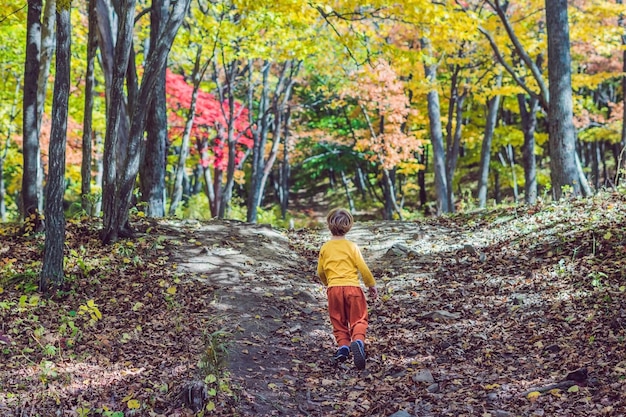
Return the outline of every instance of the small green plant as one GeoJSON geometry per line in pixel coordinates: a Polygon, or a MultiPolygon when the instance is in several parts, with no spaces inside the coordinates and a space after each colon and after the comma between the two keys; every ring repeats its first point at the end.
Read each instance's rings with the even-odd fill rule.
{"type": "Polygon", "coordinates": [[[199,368],[203,375],[207,378],[212,375],[215,376],[220,375],[224,368],[225,368],[228,356],[228,341],[230,334],[224,330],[218,330],[211,333],[206,333],[203,335],[204,351],[199,363],[199,368]]]}
{"type": "Polygon", "coordinates": [[[88,277],[94,269],[94,266],[87,262],[86,259],[88,259],[86,250],[82,245],[78,250],[74,249],[70,250],[70,254],[65,259],[65,263],[67,270],[74,271],[82,277],[88,277]]]}
{"type": "Polygon", "coordinates": [[[56,367],[56,366],[52,361],[45,360],[40,363],[39,369],[40,367],[39,378],[42,383],[46,384],[50,381],[55,379],[59,376],[56,367]]]}
{"type": "Polygon", "coordinates": [[[590,278],[590,283],[592,287],[599,290],[603,288],[604,286],[603,281],[607,278],[606,274],[600,271],[595,271],[589,274],[588,273],[588,278],[590,278]]]}
{"type": "Polygon", "coordinates": [[[87,301],[85,305],[79,305],[78,315],[84,315],[89,317],[89,325],[94,326],[96,322],[102,318],[102,314],[93,299],[87,301]]]}

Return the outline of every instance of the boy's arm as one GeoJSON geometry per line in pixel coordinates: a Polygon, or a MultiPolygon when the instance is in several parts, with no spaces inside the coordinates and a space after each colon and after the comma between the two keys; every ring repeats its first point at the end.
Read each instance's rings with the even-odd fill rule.
{"type": "Polygon", "coordinates": [[[359,248],[356,246],[356,262],[357,268],[360,273],[364,283],[366,287],[376,287],[376,282],[369,268],[365,262],[359,248]]]}
{"type": "Polygon", "coordinates": [[[324,286],[328,286],[327,278],[324,271],[323,266],[323,258],[321,252],[318,258],[317,273],[320,279],[324,286]]]}

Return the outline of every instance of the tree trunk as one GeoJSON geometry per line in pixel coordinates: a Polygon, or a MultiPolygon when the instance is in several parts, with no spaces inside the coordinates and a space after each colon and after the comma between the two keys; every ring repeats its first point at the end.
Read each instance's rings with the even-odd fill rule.
{"type": "MultiPolygon", "coordinates": [[[[146,125],[147,115],[147,108],[144,103],[150,103],[153,97],[155,85],[166,63],[167,57],[177,32],[186,14],[190,0],[179,0],[174,5],[169,18],[155,45],[151,48],[146,63],[136,102],[131,112],[131,122],[128,146],[125,153],[126,157],[123,170],[118,177],[116,182],[110,174],[105,176],[105,186],[107,190],[103,196],[104,213],[102,239],[104,243],[110,243],[115,241],[121,236],[133,235],[128,222],[128,218],[133,190],[139,167],[141,144],[146,125]]],[[[132,38],[132,29],[134,5],[134,0],[130,0],[128,7],[129,15],[124,15],[120,24],[121,29],[116,46],[116,55],[119,59],[114,74],[119,75],[123,64],[127,64],[132,38]]],[[[111,164],[105,155],[106,165],[110,169],[111,164]]],[[[109,159],[112,154],[111,144],[109,147],[109,159]]]]}
{"type": "Polygon", "coordinates": [[[85,96],[83,126],[82,147],[81,178],[81,201],[82,209],[89,215],[96,215],[93,210],[94,202],[91,192],[92,155],[93,143],[93,126],[92,128],[95,77],[94,76],[95,59],[97,48],[97,19],[96,14],[95,1],[88,1],[88,31],[87,54],[87,66],[85,80],[85,96]]]}
{"type": "Polygon", "coordinates": [[[26,54],[24,70],[23,115],[23,164],[22,187],[22,214],[24,222],[23,232],[39,232],[43,230],[43,220],[40,210],[40,200],[38,192],[38,179],[40,175],[40,151],[38,127],[39,124],[37,114],[38,105],[37,100],[38,96],[37,87],[40,68],[41,24],[42,0],[32,0],[28,2],[27,23],[27,35],[26,54]]]}
{"type": "Polygon", "coordinates": [[[301,61],[295,61],[291,60],[283,64],[281,74],[274,91],[271,108],[273,119],[272,146],[269,154],[264,166],[263,175],[261,181],[260,198],[263,197],[267,179],[277,158],[283,136],[289,133],[286,127],[287,121],[285,116],[290,112],[290,101],[293,87],[295,83],[295,78],[301,67],[301,61]]]}
{"type": "MultiPolygon", "coordinates": [[[[56,41],[55,29],[56,19],[56,0],[45,0],[42,19],[41,47],[40,62],[40,69],[38,77],[37,90],[38,97],[37,102],[37,126],[38,138],[41,134],[41,127],[47,94],[47,89],[50,72],[50,68],[53,57],[56,41]]],[[[39,147],[38,164],[37,188],[39,207],[39,211],[43,210],[44,180],[44,171],[43,162],[39,147]]]]}
{"type": "Polygon", "coordinates": [[[509,162],[511,171],[511,178],[513,191],[514,201],[517,204],[519,200],[518,186],[517,181],[517,175],[515,167],[516,166],[515,157],[515,152],[513,147],[510,143],[505,146],[507,158],[509,162]]]}
{"type": "MultiPolygon", "coordinates": [[[[112,88],[119,88],[117,79],[113,85],[114,71],[117,66],[116,47],[116,43],[113,39],[113,33],[117,33],[119,38],[119,31],[120,15],[117,20],[119,26],[113,29],[110,16],[112,12],[106,0],[93,0],[96,2],[98,31],[98,42],[100,53],[100,62],[104,77],[107,107],[107,115],[110,111],[111,105],[119,106],[119,102],[113,103],[113,99],[117,100],[122,98],[124,105],[114,110],[120,113],[116,122],[118,126],[115,133],[115,146],[111,151],[111,160],[116,164],[115,173],[123,171],[124,153],[128,143],[129,128],[129,119],[128,110],[124,93],[112,93],[112,88]]],[[[126,5],[129,0],[120,0],[125,2],[121,9],[126,11],[129,6],[126,5]]],[[[110,122],[107,117],[107,131],[110,122]]],[[[124,77],[123,73],[114,77],[124,77]]],[[[107,142],[105,136],[105,148],[107,142]]],[[[130,55],[130,45],[128,53],[130,55]]],[[[128,70],[127,66],[124,71],[128,70]]]]}
{"type": "Polygon", "coordinates": [[[41,123],[43,115],[47,93],[48,80],[50,73],[50,68],[54,53],[56,39],[55,34],[56,12],[56,0],[45,0],[45,5],[43,10],[42,23],[41,44],[40,67],[37,86],[38,92],[37,109],[38,131],[41,132],[41,123]]]}
{"type": "Polygon", "coordinates": [[[241,63],[237,60],[227,63],[222,61],[226,83],[221,82],[218,72],[217,65],[215,65],[213,78],[216,84],[219,97],[221,115],[226,122],[226,126],[216,125],[218,136],[222,142],[227,144],[227,153],[226,180],[225,184],[219,183],[215,185],[224,188],[219,192],[220,196],[219,209],[217,214],[219,218],[224,218],[230,210],[230,205],[232,198],[234,184],[235,172],[237,168],[237,147],[241,133],[236,133],[235,128],[235,123],[241,115],[242,108],[236,112],[235,101],[236,103],[235,92],[241,74],[240,67],[241,63]]]}
{"type": "Polygon", "coordinates": [[[537,195],[537,177],[536,160],[534,152],[535,150],[535,134],[537,123],[537,112],[539,105],[539,100],[535,95],[528,98],[523,94],[519,94],[517,97],[521,118],[522,129],[524,137],[524,143],[522,148],[525,180],[525,204],[532,205],[536,203],[537,195]]]}
{"type": "Polygon", "coordinates": [[[282,219],[286,219],[287,211],[289,203],[289,197],[290,189],[289,191],[291,169],[290,162],[290,145],[289,141],[291,132],[290,133],[291,119],[291,109],[288,109],[285,119],[285,137],[283,149],[283,155],[282,162],[279,168],[280,172],[279,184],[280,192],[280,199],[281,215],[282,219]]]}
{"type": "MultiPolygon", "coordinates": [[[[167,134],[166,74],[165,66],[157,76],[154,91],[154,95],[150,103],[150,109],[147,122],[147,138],[140,171],[141,201],[147,203],[147,217],[163,217],[165,213],[165,178],[167,143],[168,139],[167,134]]],[[[150,32],[150,45],[156,45],[159,36],[168,16],[169,0],[153,0],[152,4],[150,32]]]]}
{"type": "Polygon", "coordinates": [[[63,200],[65,188],[65,154],[69,96],[70,89],[71,41],[70,10],[68,3],[67,8],[57,10],[57,29],[56,68],[52,114],[52,124],[49,151],[49,165],[45,204],[45,217],[47,222],[42,270],[40,278],[39,288],[42,293],[48,292],[50,281],[58,288],[63,282],[63,266],[65,239],[65,221],[63,209],[63,200]]]}
{"type": "MultiPolygon", "coordinates": [[[[484,135],[481,150],[479,169],[478,194],[478,203],[480,208],[486,208],[488,186],[489,170],[491,154],[491,146],[495,129],[497,122],[501,96],[498,94],[489,99],[487,105],[487,112],[484,135]]],[[[500,89],[502,82],[502,72],[500,71],[496,78],[496,87],[500,89]]]]}
{"type": "Polygon", "coordinates": [[[263,176],[265,160],[264,157],[265,146],[271,122],[269,112],[269,72],[271,64],[267,60],[262,67],[262,78],[261,93],[258,99],[258,116],[254,119],[254,86],[252,80],[252,71],[253,65],[250,65],[248,92],[248,100],[250,123],[251,127],[256,125],[256,127],[251,128],[254,141],[252,155],[252,162],[250,182],[250,187],[247,204],[247,221],[251,223],[256,223],[258,208],[261,198],[261,181],[263,176]]]}
{"type": "Polygon", "coordinates": [[[187,158],[189,154],[190,138],[194,120],[200,83],[208,66],[209,61],[200,69],[200,61],[202,54],[202,46],[199,44],[192,74],[193,89],[190,101],[190,107],[188,111],[185,126],[182,137],[181,147],[175,173],[174,187],[173,189],[169,212],[170,215],[174,215],[183,197],[183,182],[187,158]]]}
{"type": "Polygon", "coordinates": [[[571,63],[567,0],[545,0],[548,41],[549,102],[548,115],[551,177],[553,197],[558,200],[566,195],[579,196],[583,194],[579,172],[575,145],[576,139],[573,118],[571,76],[571,63]]]}
{"type": "Polygon", "coordinates": [[[361,166],[357,164],[355,168],[355,183],[358,192],[361,196],[361,200],[365,202],[368,200],[368,190],[365,178],[365,175],[361,166]]]}
{"type": "MultiPolygon", "coordinates": [[[[118,31],[111,71],[110,84],[108,91],[107,123],[104,152],[104,169],[102,202],[103,212],[103,228],[101,236],[102,240],[105,244],[117,241],[119,237],[130,236],[130,232],[122,229],[126,222],[127,216],[125,212],[128,203],[122,200],[121,189],[121,184],[118,179],[123,174],[119,170],[122,165],[116,155],[120,136],[127,136],[124,130],[125,114],[124,82],[132,43],[135,0],[122,0],[121,9],[127,11],[119,16],[118,31]]],[[[107,54],[105,49],[102,53],[103,57],[107,54]]]]}
{"type": "Polygon", "coordinates": [[[447,191],[448,206],[449,206],[451,212],[455,212],[455,205],[453,187],[454,171],[455,173],[460,151],[460,144],[462,129],[462,114],[464,101],[467,96],[467,91],[464,91],[462,95],[458,95],[458,90],[453,93],[456,97],[454,101],[455,126],[453,135],[450,127],[450,134],[447,138],[446,167],[446,181],[448,186],[447,191]]]}
{"type": "Polygon", "coordinates": [[[389,170],[383,168],[382,185],[384,200],[384,207],[383,216],[385,220],[392,220],[394,210],[398,215],[400,220],[403,220],[402,212],[396,201],[394,181],[394,175],[393,171],[389,170]]]}
{"type": "MultiPolygon", "coordinates": [[[[616,153],[619,155],[616,162],[617,166],[617,171],[615,175],[615,186],[618,187],[620,180],[623,176],[622,171],[626,168],[621,164],[624,159],[624,152],[626,149],[626,48],[622,53],[622,102],[623,106],[622,115],[622,133],[618,151],[616,153]]],[[[619,15],[619,25],[623,31],[626,30],[626,22],[623,15],[619,15]]],[[[622,33],[622,47],[626,46],[626,33],[622,33]]],[[[617,4],[623,4],[623,0],[617,0],[617,4]]]]}
{"type": "Polygon", "coordinates": [[[342,169],[341,174],[341,179],[344,189],[348,203],[349,209],[353,214],[356,210],[353,199],[351,193],[347,178],[344,171],[342,169]]]}
{"type": "MultiPolygon", "coordinates": [[[[441,126],[441,117],[439,99],[439,95],[435,85],[436,81],[436,72],[437,68],[435,64],[424,62],[426,79],[431,83],[431,88],[427,95],[428,112],[430,129],[430,134],[433,151],[435,182],[435,187],[437,195],[437,214],[448,213],[452,210],[449,206],[447,197],[448,193],[448,185],[446,177],[445,155],[445,151],[443,143],[443,136],[441,126]]],[[[421,42],[423,48],[430,50],[430,43],[428,39],[422,39],[421,42]]]]}

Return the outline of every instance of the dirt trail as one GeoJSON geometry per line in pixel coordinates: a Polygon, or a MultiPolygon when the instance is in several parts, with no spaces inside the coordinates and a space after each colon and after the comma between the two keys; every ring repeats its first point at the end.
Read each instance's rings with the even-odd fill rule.
{"type": "Polygon", "coordinates": [[[588,230],[606,238],[617,236],[609,217],[624,218],[613,204],[607,217],[584,217],[590,208],[583,205],[556,218],[550,211],[536,217],[533,212],[506,212],[495,215],[416,222],[358,222],[348,236],[360,246],[378,282],[381,296],[377,303],[371,303],[367,369],[360,373],[349,363],[334,369],[328,360],[335,348],[327,318],[325,294],[314,276],[318,249],[329,236],[325,230],[282,231],[238,222],[214,222],[199,225],[177,250],[179,267],[189,275],[218,289],[212,303],[223,327],[233,336],[229,364],[233,384],[240,389],[236,412],[242,416],[393,416],[500,416],[553,416],[626,415],[626,398],[619,394],[626,389],[626,365],[622,354],[626,337],[626,304],[619,264],[624,247],[600,244],[588,238],[588,230]],[[589,280],[587,276],[602,276],[602,285],[589,280]],[[575,381],[570,375],[584,375],[575,381]]]}
{"type": "Polygon", "coordinates": [[[297,405],[305,401],[297,390],[285,389],[285,385],[291,383],[291,388],[297,388],[298,375],[290,375],[294,359],[307,356],[307,350],[301,343],[312,336],[328,345],[331,336],[324,321],[324,298],[320,285],[315,282],[311,263],[293,250],[287,233],[265,226],[251,225],[233,221],[206,223],[196,229],[194,241],[183,242],[176,255],[180,270],[217,288],[215,299],[211,303],[225,330],[235,341],[228,349],[228,366],[234,383],[241,388],[240,411],[243,415],[298,415],[297,405]]]}
{"type": "MultiPolygon", "coordinates": [[[[215,298],[210,301],[225,330],[233,337],[234,344],[229,347],[228,365],[234,382],[241,387],[243,395],[239,408],[242,415],[310,415],[312,406],[311,393],[301,389],[309,375],[299,371],[304,367],[318,367],[322,373],[334,374],[338,371],[330,366],[329,359],[335,348],[334,340],[326,314],[326,298],[322,287],[317,280],[315,268],[318,249],[328,236],[328,231],[321,228],[287,232],[260,225],[252,225],[235,221],[220,221],[197,225],[176,250],[174,260],[186,275],[200,280],[217,289],[215,298]]],[[[369,265],[379,278],[389,266],[384,261],[390,248],[411,246],[415,250],[420,243],[429,240],[426,230],[415,223],[379,222],[375,223],[357,223],[348,236],[360,246],[369,265]]],[[[419,275],[429,274],[428,261],[423,257],[416,265],[413,272],[419,275]]],[[[392,292],[392,283],[380,281],[383,291],[392,292]]],[[[356,371],[345,366],[341,370],[357,376],[356,371]]],[[[372,323],[373,333],[377,323],[372,323]]]]}

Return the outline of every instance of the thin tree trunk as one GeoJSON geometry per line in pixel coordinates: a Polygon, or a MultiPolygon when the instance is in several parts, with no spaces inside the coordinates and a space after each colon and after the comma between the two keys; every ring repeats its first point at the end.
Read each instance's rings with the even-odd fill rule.
{"type": "Polygon", "coordinates": [[[205,63],[201,69],[200,65],[200,61],[202,54],[202,45],[199,45],[197,50],[196,57],[192,74],[193,89],[190,101],[190,107],[188,111],[185,126],[182,137],[182,142],[178,160],[175,172],[175,178],[169,212],[170,215],[174,215],[183,197],[183,184],[186,162],[189,154],[190,140],[191,132],[193,125],[197,104],[197,98],[201,81],[208,67],[209,61],[205,63]]]}
{"type": "MultiPolygon", "coordinates": [[[[454,172],[455,172],[460,152],[460,144],[462,129],[462,118],[463,106],[465,99],[467,96],[467,91],[465,91],[456,98],[454,107],[455,123],[454,133],[448,138],[448,145],[446,155],[446,179],[448,186],[447,193],[448,205],[451,212],[455,212],[455,206],[453,186],[454,172]]],[[[456,91],[454,94],[457,95],[456,91]]]]}
{"type": "MultiPolygon", "coordinates": [[[[98,55],[103,73],[105,82],[106,101],[107,115],[111,110],[111,106],[120,106],[115,111],[120,113],[116,121],[117,125],[115,135],[115,146],[111,152],[112,161],[116,164],[115,173],[123,171],[124,153],[128,143],[129,129],[129,118],[125,95],[117,93],[112,93],[114,86],[113,77],[118,64],[116,60],[122,58],[116,56],[116,43],[113,39],[113,33],[117,33],[119,39],[120,24],[121,15],[118,16],[118,27],[113,29],[110,16],[112,12],[106,0],[92,0],[96,2],[98,31],[98,42],[100,53],[98,55]],[[122,100],[123,105],[112,101],[122,100]]],[[[125,73],[115,75],[115,77],[123,77],[125,73]]],[[[128,7],[125,3],[122,8],[124,11],[128,7]]],[[[118,88],[119,83],[116,79],[115,88],[118,88]]],[[[107,118],[107,131],[110,122],[107,118]]],[[[107,146],[106,135],[105,136],[105,147],[107,146]]],[[[128,71],[128,63],[124,71],[128,71]]],[[[128,53],[130,55],[130,45],[128,53]]],[[[105,150],[105,160],[107,158],[105,150]]],[[[125,2],[130,0],[121,0],[125,2]]],[[[105,179],[102,183],[106,183],[105,179]]]]}
{"type": "Polygon", "coordinates": [[[22,187],[22,216],[24,221],[23,232],[39,232],[43,230],[43,219],[40,210],[40,200],[38,192],[38,179],[40,175],[40,152],[37,111],[38,107],[38,95],[37,90],[40,67],[41,25],[42,0],[32,0],[28,2],[27,23],[27,35],[26,54],[24,70],[23,112],[23,164],[22,187]]]}
{"type": "Polygon", "coordinates": [[[519,94],[517,97],[521,118],[522,129],[524,137],[524,143],[522,148],[525,180],[525,204],[532,205],[536,203],[537,195],[537,177],[536,160],[534,152],[535,150],[535,134],[537,123],[537,113],[539,106],[539,100],[535,95],[528,98],[523,94],[519,94]]]}
{"type": "MultiPolygon", "coordinates": [[[[147,204],[147,217],[163,217],[165,213],[165,176],[168,138],[167,133],[166,75],[166,70],[164,66],[156,77],[153,97],[150,103],[150,108],[146,126],[147,138],[140,169],[140,178],[141,200],[147,204]]],[[[150,16],[150,47],[156,44],[168,17],[169,0],[153,0],[150,16]]],[[[132,70],[132,74],[137,73],[132,70]]]]}
{"type": "Polygon", "coordinates": [[[93,206],[94,202],[91,193],[91,172],[92,166],[93,132],[92,122],[93,118],[94,89],[95,81],[94,73],[96,50],[97,52],[97,26],[95,1],[88,1],[88,30],[87,53],[87,65],[85,83],[85,94],[82,145],[81,180],[81,201],[82,209],[89,215],[94,215],[93,206]]]}
{"type": "MultiPolygon", "coordinates": [[[[95,159],[96,170],[95,181],[95,185],[98,189],[102,190],[103,178],[104,173],[103,152],[96,152],[95,159]]],[[[95,200],[92,214],[98,216],[101,214],[102,204],[102,195],[100,194],[95,200]]],[[[97,133],[95,136],[95,149],[102,149],[102,142],[103,142],[101,134],[97,133]]]]}
{"type": "Polygon", "coordinates": [[[420,206],[425,212],[427,209],[427,203],[426,180],[426,173],[428,170],[429,150],[431,148],[427,146],[423,146],[421,154],[419,154],[418,158],[418,162],[423,165],[423,169],[420,169],[417,174],[417,179],[419,190],[419,196],[420,206]]]}
{"type": "Polygon", "coordinates": [[[260,197],[262,198],[268,177],[276,160],[279,151],[283,133],[288,133],[284,127],[285,123],[285,116],[288,111],[293,87],[295,83],[295,78],[301,67],[301,62],[288,61],[284,64],[280,78],[275,89],[271,110],[273,114],[273,122],[274,126],[272,140],[272,146],[268,157],[264,164],[263,175],[261,179],[260,192],[260,197]]]}
{"type": "MultiPolygon", "coordinates": [[[[251,223],[256,223],[257,219],[257,210],[261,200],[261,181],[264,170],[264,152],[271,121],[269,115],[269,79],[270,61],[265,61],[262,67],[262,79],[261,92],[258,102],[258,117],[253,121],[254,109],[253,110],[254,99],[254,86],[252,80],[252,71],[249,72],[248,101],[250,122],[250,126],[258,126],[252,129],[254,142],[253,147],[250,188],[247,205],[247,221],[251,223]]],[[[252,69],[253,65],[248,65],[252,69]]]]}
{"type": "Polygon", "coordinates": [[[344,171],[342,169],[341,174],[341,179],[344,189],[348,203],[349,209],[351,212],[355,212],[356,208],[355,207],[354,201],[352,197],[350,189],[347,178],[344,171]]]}
{"type": "MultiPolygon", "coordinates": [[[[622,177],[622,171],[625,167],[619,163],[623,161],[623,155],[626,148],[626,47],[622,53],[622,102],[623,106],[622,113],[622,133],[618,151],[616,153],[619,155],[616,160],[617,166],[615,177],[615,186],[618,186],[622,177]]],[[[622,29],[622,31],[626,31],[626,20],[623,15],[619,15],[619,25],[622,29]]],[[[622,33],[622,46],[626,46],[626,33],[622,33]]],[[[617,4],[623,4],[623,0],[617,0],[617,4]]]]}
{"type": "Polygon", "coordinates": [[[509,162],[511,171],[511,176],[514,198],[514,202],[517,203],[519,199],[519,196],[517,180],[517,175],[515,167],[516,166],[515,159],[515,155],[514,150],[510,142],[506,147],[507,158],[509,162]]]}
{"type": "Polygon", "coordinates": [[[56,0],[45,0],[45,4],[43,10],[41,40],[41,46],[40,67],[37,86],[38,92],[37,116],[38,122],[38,132],[41,132],[41,123],[43,115],[47,93],[48,80],[50,73],[50,68],[54,53],[56,40],[55,32],[56,16],[56,0]]]}
{"type": "MultiPolygon", "coordinates": [[[[431,141],[433,149],[434,170],[435,178],[435,187],[437,195],[437,214],[447,213],[451,210],[449,206],[447,197],[448,193],[448,185],[446,177],[445,155],[445,151],[443,143],[443,136],[441,126],[441,117],[439,99],[439,95],[435,85],[437,65],[424,62],[426,79],[432,84],[427,96],[428,111],[431,141]]],[[[430,43],[428,39],[421,39],[423,49],[430,50],[430,43]]]]}
{"type": "Polygon", "coordinates": [[[289,141],[291,132],[290,133],[291,119],[291,109],[287,110],[285,125],[285,134],[284,132],[285,139],[283,147],[283,156],[282,163],[280,167],[280,199],[281,215],[282,219],[286,219],[287,211],[289,203],[289,199],[290,189],[289,191],[291,169],[290,162],[290,145],[289,141]]]}
{"type": "MultiPolygon", "coordinates": [[[[55,48],[56,40],[55,28],[56,22],[56,0],[45,0],[42,19],[40,67],[37,86],[37,92],[38,96],[37,103],[37,126],[38,138],[41,134],[41,127],[47,94],[48,79],[50,74],[50,68],[55,48]]],[[[44,180],[44,172],[43,161],[41,157],[41,150],[39,147],[38,164],[37,188],[39,207],[39,211],[43,210],[44,180]]]]}
{"type": "Polygon", "coordinates": [[[39,288],[41,292],[47,293],[51,281],[57,288],[63,283],[64,277],[63,266],[65,239],[65,221],[63,209],[63,199],[65,188],[65,154],[69,96],[70,88],[71,42],[70,12],[68,3],[67,8],[57,10],[57,40],[54,91],[52,111],[52,126],[49,151],[49,166],[45,205],[45,214],[47,222],[42,270],[40,278],[39,288]]]}
{"type": "Polygon", "coordinates": [[[548,41],[549,102],[548,116],[550,151],[550,162],[553,197],[558,200],[566,195],[577,196],[583,195],[583,189],[579,173],[580,165],[575,145],[576,141],[575,131],[573,123],[573,113],[571,75],[571,63],[567,0],[545,0],[545,7],[548,41]]]}
{"type": "MultiPolygon", "coordinates": [[[[480,208],[486,208],[488,186],[489,170],[491,154],[491,146],[495,129],[497,122],[501,96],[497,94],[489,99],[487,105],[487,112],[484,135],[481,150],[479,169],[478,194],[478,203],[480,208]]],[[[496,88],[500,88],[502,83],[502,73],[500,70],[496,78],[496,88]]]]}

